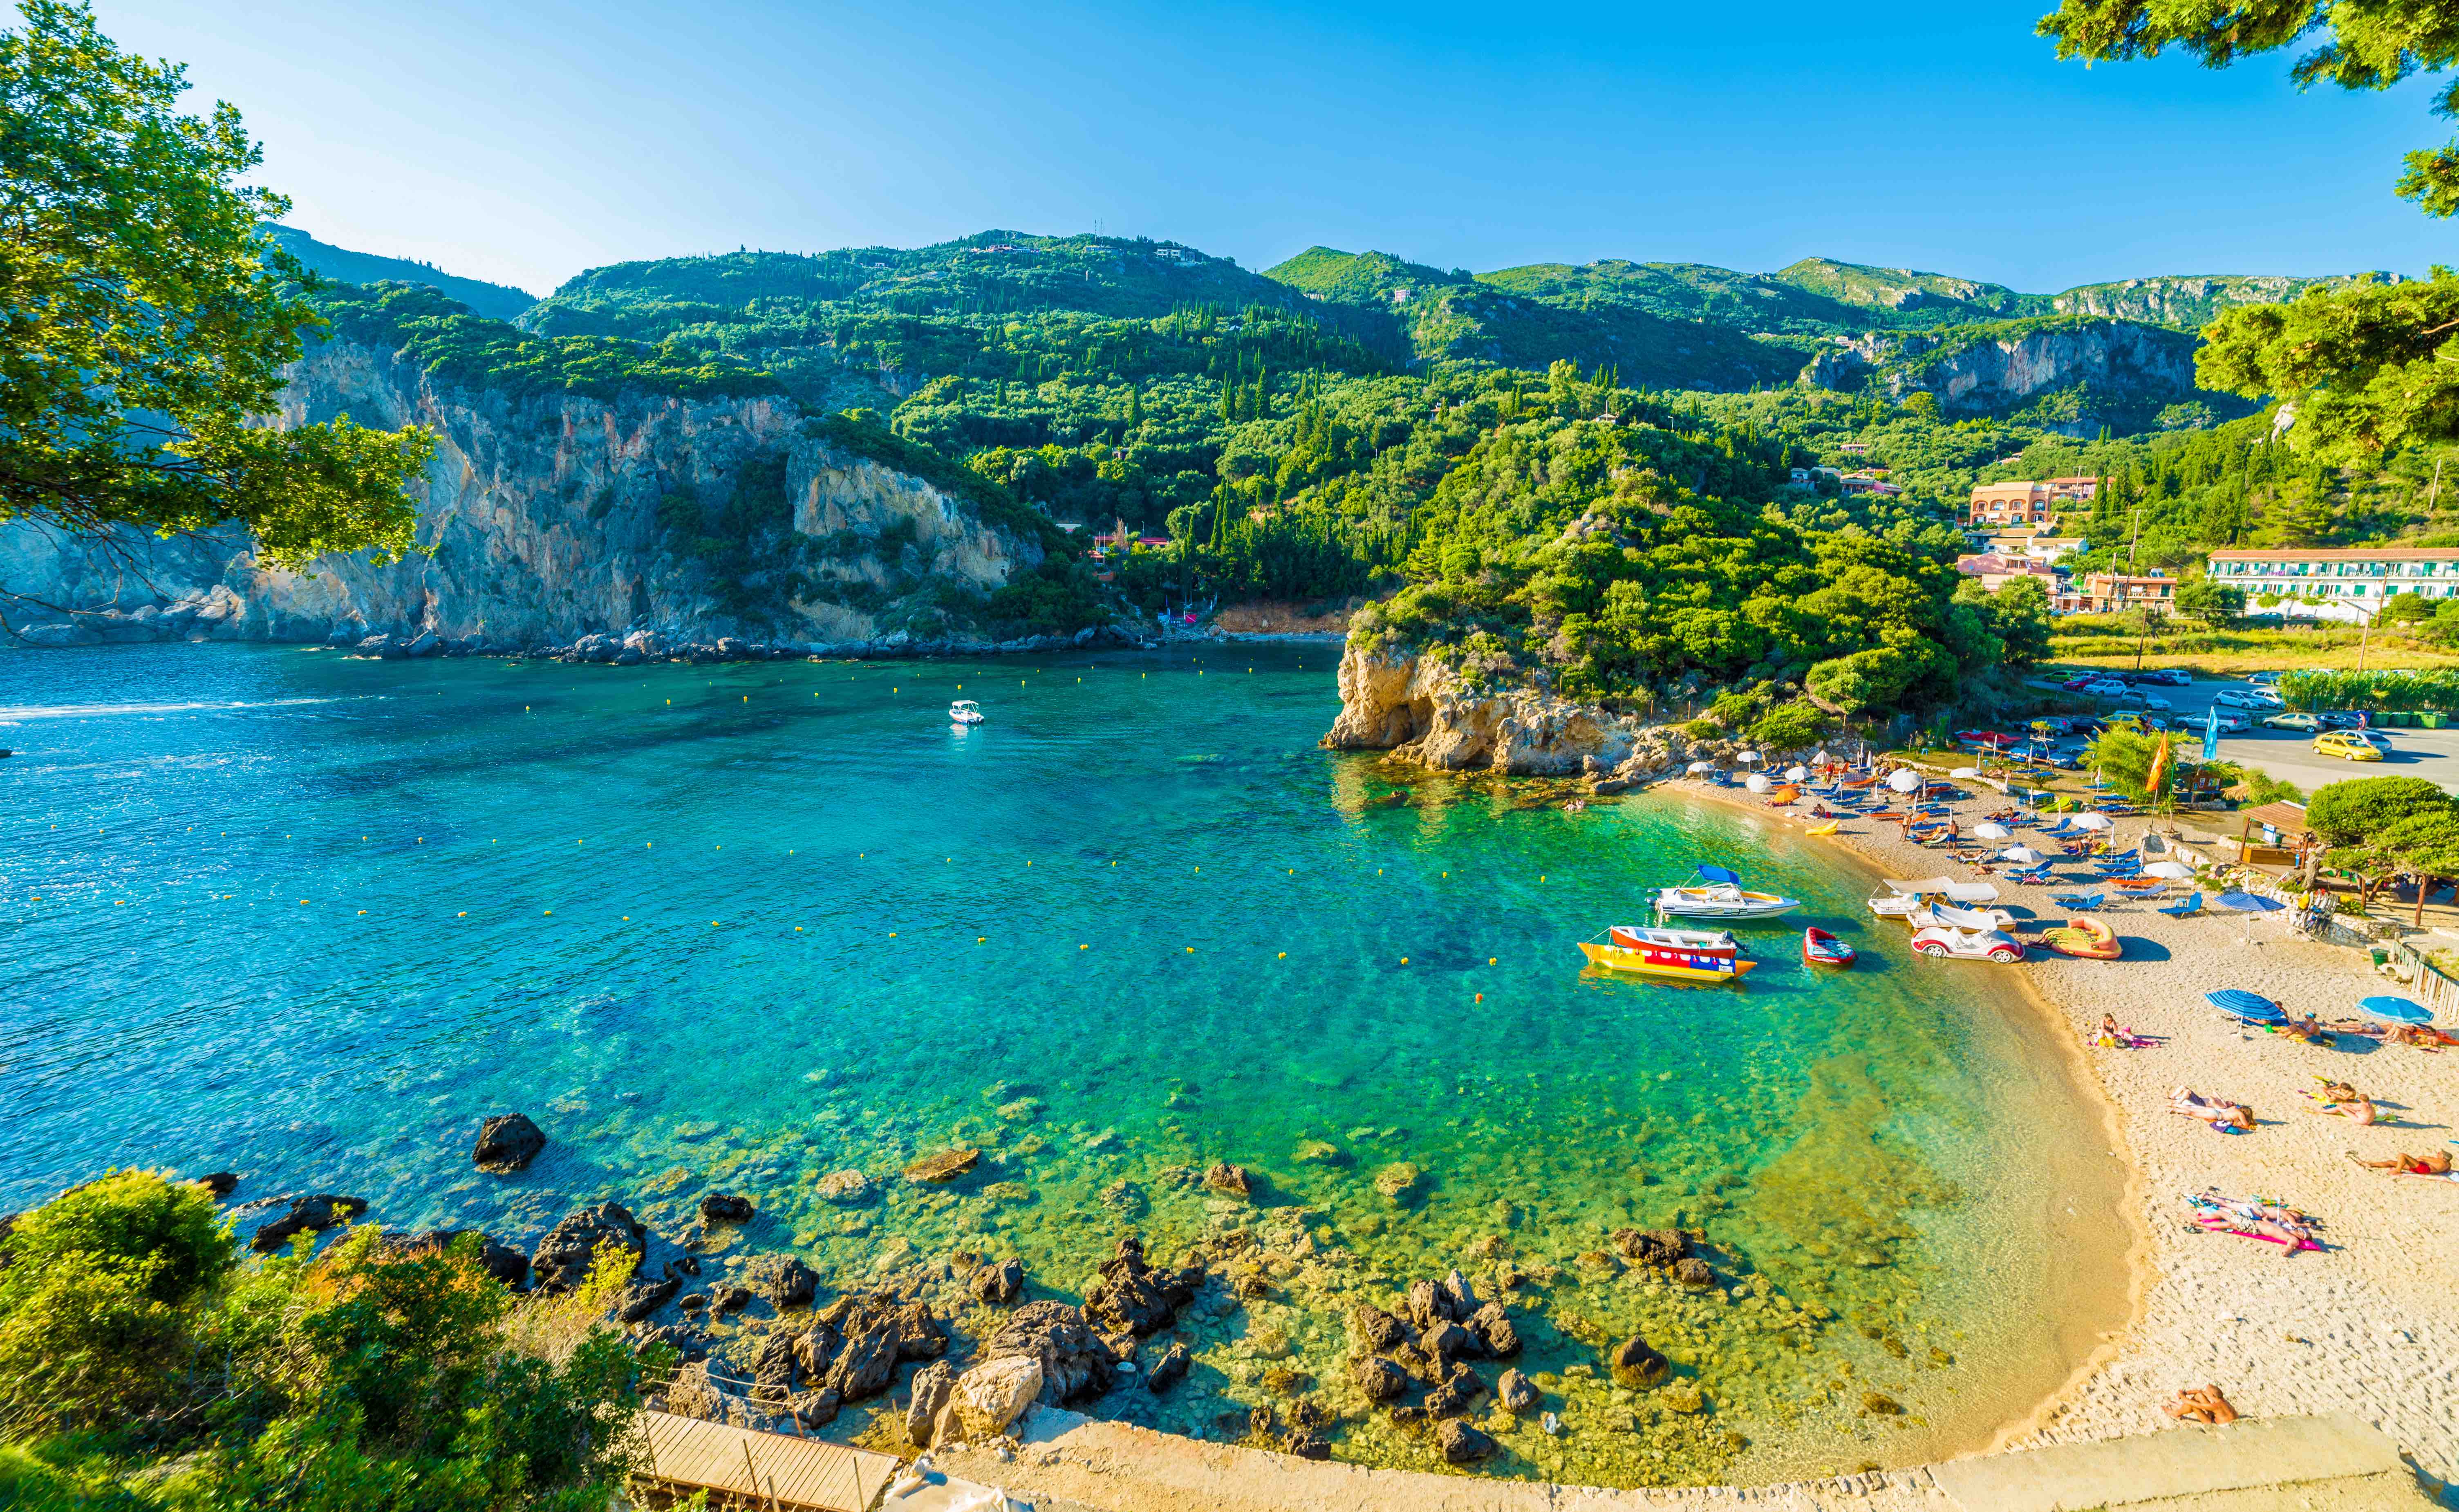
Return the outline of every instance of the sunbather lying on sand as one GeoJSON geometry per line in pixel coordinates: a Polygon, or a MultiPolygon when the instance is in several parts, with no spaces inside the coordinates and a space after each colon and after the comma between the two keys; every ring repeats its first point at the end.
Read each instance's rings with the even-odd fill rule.
{"type": "Polygon", "coordinates": [[[2310,1013],[2301,1019],[2291,1018],[2280,1026],[2280,1032],[2310,1042],[2317,1041],[2324,1038],[2324,1033],[2318,1019],[2310,1013]]]}
{"type": "Polygon", "coordinates": [[[2173,1401],[2163,1406],[2163,1413],[2178,1420],[2213,1424],[2226,1424],[2236,1421],[2238,1415],[2215,1384],[2200,1388],[2180,1390],[2173,1401]]]}
{"type": "Polygon", "coordinates": [[[2171,1112],[2201,1119],[2217,1131],[2232,1128],[2250,1130],[2256,1127],[2256,1118],[2250,1107],[2221,1100],[2208,1099],[2181,1085],[2171,1093],[2171,1112]]]}
{"type": "Polygon", "coordinates": [[[2321,1093],[2309,1092],[2305,1095],[2319,1104],[2313,1111],[2342,1116],[2359,1124],[2370,1125],[2383,1121],[2381,1115],[2369,1099],[2343,1084],[2336,1084],[2321,1093]]]}
{"type": "Polygon", "coordinates": [[[2386,1160],[2367,1161],[2359,1158],[2354,1151],[2347,1151],[2347,1157],[2356,1164],[2368,1168],[2385,1169],[2395,1176],[2448,1176],[2453,1169],[2453,1157],[2448,1151],[2441,1151],[2423,1158],[2401,1152],[2386,1160]]]}

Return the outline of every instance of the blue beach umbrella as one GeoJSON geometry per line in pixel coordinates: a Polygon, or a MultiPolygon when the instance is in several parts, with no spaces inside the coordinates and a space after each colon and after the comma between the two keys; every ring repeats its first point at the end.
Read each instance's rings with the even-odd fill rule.
{"type": "Polygon", "coordinates": [[[2432,1021],[2432,1013],[2409,999],[2393,996],[2376,996],[2363,998],[2358,1005],[2361,1010],[2389,1021],[2407,1024],[2425,1024],[2432,1021]]]}
{"type": "Polygon", "coordinates": [[[2248,914],[2243,938],[2250,942],[2251,921],[2253,914],[2282,911],[2285,905],[2273,898],[2234,891],[2221,893],[2217,900],[2219,906],[2248,914]]]}
{"type": "Polygon", "coordinates": [[[2259,1024],[2278,1023],[2285,1020],[2286,1015],[2277,1003],[2251,992],[2236,989],[2226,989],[2206,993],[2206,1000],[2220,1011],[2244,1022],[2259,1024]]]}

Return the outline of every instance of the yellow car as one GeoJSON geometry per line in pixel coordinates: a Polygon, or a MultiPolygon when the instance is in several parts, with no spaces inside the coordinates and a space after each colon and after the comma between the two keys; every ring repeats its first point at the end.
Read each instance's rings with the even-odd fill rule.
{"type": "Polygon", "coordinates": [[[2361,762],[2378,762],[2384,760],[2383,752],[2360,734],[2345,730],[2332,730],[2320,735],[2311,743],[2314,753],[2361,762]]]}

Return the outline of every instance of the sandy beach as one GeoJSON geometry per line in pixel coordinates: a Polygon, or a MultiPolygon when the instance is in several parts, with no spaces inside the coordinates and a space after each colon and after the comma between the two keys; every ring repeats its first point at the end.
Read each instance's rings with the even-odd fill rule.
{"type": "MultiPolygon", "coordinates": [[[[2018,885],[1991,876],[2030,954],[2022,966],[1939,960],[1923,968],[2018,976],[2046,1005],[2045,1027],[2067,1034],[2113,1104],[2121,1155],[2133,1164],[2148,1245],[2139,1248],[2133,1322],[1998,1447],[2021,1448],[2152,1432],[2170,1425],[2158,1409],[2179,1388],[2216,1383],[2247,1418],[2347,1412],[2383,1430],[2437,1480],[2459,1480],[2459,1182],[2390,1176],[2349,1161],[2446,1150],[2459,1108],[2459,1052],[2430,1053],[2340,1036],[2334,1048],[2238,1027],[2202,1000],[2214,988],[2241,987],[2326,1020],[2354,1013],[2359,998],[2399,989],[2374,975],[2364,954],[2287,934],[2280,914],[2256,918],[2249,945],[2244,916],[2221,912],[2177,920],[2111,892],[2103,914],[2126,948],[2121,961],[2069,959],[2035,943],[2037,928],[2065,919],[2046,889],[2018,885]],[[2275,1244],[2191,1227],[2182,1197],[2204,1188],[2280,1199],[2322,1220],[2326,1250],[2290,1254],[2275,1244]],[[2222,1134],[2168,1109],[2177,1086],[2251,1105],[2259,1121],[2253,1132],[2222,1134]],[[2321,1113],[2304,1094],[2326,1077],[2349,1080],[2397,1122],[2369,1127],[2321,1113]],[[2135,1050],[2093,1045],[2103,1013],[2161,1043],[2135,1050]]],[[[1848,848],[1890,876],[1980,879],[1973,870],[1900,837],[1894,823],[1850,819],[1825,843],[1848,848]]],[[[1953,807],[1965,826],[2005,800],[1985,788],[1953,807]]],[[[1678,788],[1774,814],[1741,793],[1685,782],[1678,788]]],[[[2134,843],[2150,821],[2120,817],[2112,833],[2117,850],[2134,843]]]]}

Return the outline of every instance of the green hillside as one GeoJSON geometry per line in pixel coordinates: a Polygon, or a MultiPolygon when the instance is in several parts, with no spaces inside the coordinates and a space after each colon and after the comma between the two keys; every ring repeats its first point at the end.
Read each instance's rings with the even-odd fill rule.
{"type": "Polygon", "coordinates": [[[1925,324],[1934,319],[1974,320],[2009,317],[2035,312],[2028,306],[2028,297],[2000,285],[1934,273],[1857,264],[1808,257],[1767,276],[1774,281],[1849,305],[1898,316],[1911,315],[1925,324]]]}
{"type": "Polygon", "coordinates": [[[1464,284],[1470,280],[1462,273],[1443,271],[1380,252],[1354,254],[1317,245],[1264,271],[1262,276],[1323,299],[1354,304],[1391,303],[1394,292],[1406,290],[1410,298],[1419,297],[1419,291],[1443,284],[1464,284]]]}
{"type": "Polygon", "coordinates": [[[323,242],[302,230],[265,221],[258,228],[291,253],[311,271],[337,283],[360,284],[392,282],[423,285],[433,289],[493,320],[511,320],[536,303],[535,296],[517,288],[447,274],[427,263],[353,251],[323,242]]]}

